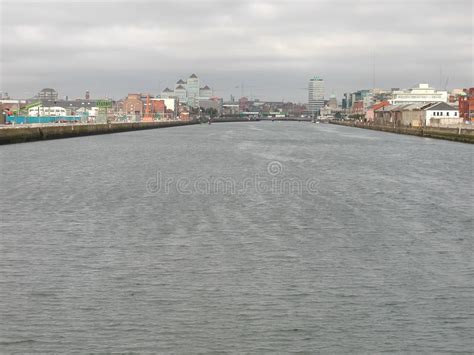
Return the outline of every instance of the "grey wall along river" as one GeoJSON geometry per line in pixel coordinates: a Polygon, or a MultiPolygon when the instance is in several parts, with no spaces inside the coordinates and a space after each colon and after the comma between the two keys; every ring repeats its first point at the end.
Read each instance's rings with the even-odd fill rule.
{"type": "Polygon", "coordinates": [[[205,125],[1,146],[0,195],[0,352],[139,352],[156,351],[180,353],[222,351],[264,352],[281,351],[315,351],[331,353],[400,351],[405,352],[466,352],[474,350],[473,179],[473,146],[464,144],[334,126],[304,123],[260,122],[205,125]],[[268,185],[271,181],[316,182],[310,189],[290,190],[254,185],[255,176],[268,185]],[[223,176],[234,181],[239,191],[213,189],[212,180],[223,176]],[[170,182],[166,191],[158,186],[158,176],[170,182]],[[237,186],[251,176],[244,190],[237,186]]]}

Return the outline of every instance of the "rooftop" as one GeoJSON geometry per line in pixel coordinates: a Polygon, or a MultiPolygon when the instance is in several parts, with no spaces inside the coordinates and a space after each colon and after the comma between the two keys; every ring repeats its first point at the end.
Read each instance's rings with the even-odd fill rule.
{"type": "Polygon", "coordinates": [[[452,111],[456,111],[458,110],[454,107],[448,104],[443,102],[439,102],[432,105],[425,109],[428,110],[435,110],[452,111]]]}

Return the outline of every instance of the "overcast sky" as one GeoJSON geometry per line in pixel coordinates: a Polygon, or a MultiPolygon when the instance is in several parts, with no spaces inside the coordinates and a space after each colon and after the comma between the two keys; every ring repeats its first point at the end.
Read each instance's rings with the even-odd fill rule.
{"type": "Polygon", "coordinates": [[[367,1],[324,0],[228,1],[224,0],[114,1],[41,1],[1,0],[1,78],[0,89],[15,97],[31,97],[44,87],[54,87],[62,97],[76,98],[90,90],[92,97],[122,97],[131,92],[149,92],[156,95],[167,86],[172,87],[177,80],[196,72],[203,84],[212,85],[216,95],[228,98],[230,94],[240,96],[242,82],[244,95],[261,99],[307,101],[307,80],[317,74],[325,79],[327,97],[333,92],[340,98],[342,92],[373,87],[375,61],[375,87],[412,87],[421,82],[451,88],[473,86],[473,0],[429,0],[367,1]]]}

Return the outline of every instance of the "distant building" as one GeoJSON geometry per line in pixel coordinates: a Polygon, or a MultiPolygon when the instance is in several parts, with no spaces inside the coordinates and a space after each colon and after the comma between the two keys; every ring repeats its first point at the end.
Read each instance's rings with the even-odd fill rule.
{"type": "Polygon", "coordinates": [[[362,100],[358,100],[354,102],[351,109],[352,114],[357,114],[362,115],[365,113],[364,108],[364,101],[362,100]]]}
{"type": "Polygon", "coordinates": [[[431,87],[427,84],[419,84],[419,86],[408,90],[402,90],[394,91],[392,95],[392,99],[388,101],[394,105],[400,104],[419,103],[448,102],[448,95],[447,91],[438,91],[431,87]]]}
{"type": "Polygon", "coordinates": [[[188,78],[186,87],[187,91],[187,100],[188,106],[193,107],[197,107],[200,94],[200,90],[199,79],[195,74],[193,74],[188,78]]]}
{"type": "Polygon", "coordinates": [[[199,95],[200,99],[203,98],[203,99],[210,98],[213,96],[212,93],[212,91],[210,87],[206,85],[202,88],[199,89],[199,95]]]}
{"type": "Polygon", "coordinates": [[[128,94],[127,98],[123,101],[123,111],[128,115],[142,115],[144,111],[144,104],[142,100],[141,99],[141,94],[128,94]]]}
{"type": "Polygon", "coordinates": [[[422,109],[427,104],[420,103],[415,104],[391,105],[384,106],[380,108],[375,110],[374,120],[376,124],[383,125],[387,125],[395,127],[402,126],[411,126],[416,127],[423,126],[425,113],[422,109]]]}
{"type": "Polygon", "coordinates": [[[474,88],[464,89],[464,95],[460,95],[458,100],[460,117],[465,121],[469,121],[474,122],[474,88]]]}
{"type": "Polygon", "coordinates": [[[151,107],[151,111],[157,118],[161,118],[170,120],[175,118],[177,114],[177,100],[173,98],[150,98],[151,107]]]}
{"type": "Polygon", "coordinates": [[[176,82],[174,90],[173,95],[168,97],[173,97],[177,98],[180,102],[181,104],[183,103],[187,103],[187,84],[184,80],[180,79],[176,82]]]}
{"type": "Polygon", "coordinates": [[[341,104],[343,109],[347,110],[351,109],[352,105],[352,94],[350,93],[344,93],[341,104]]]}
{"type": "Polygon", "coordinates": [[[90,93],[91,92],[87,91],[85,93],[85,100],[90,100],[90,93]]]}
{"type": "Polygon", "coordinates": [[[51,88],[43,88],[37,95],[37,99],[44,100],[57,100],[58,96],[58,95],[57,91],[51,88]]]}
{"type": "Polygon", "coordinates": [[[57,106],[49,107],[37,106],[39,107],[35,107],[28,109],[28,116],[32,117],[43,116],[55,116],[62,117],[67,116],[67,112],[65,108],[57,106]]]}
{"type": "Polygon", "coordinates": [[[160,95],[161,98],[165,99],[174,97],[174,91],[170,90],[168,87],[164,89],[160,95]]]}
{"type": "Polygon", "coordinates": [[[239,110],[242,112],[246,111],[250,111],[251,104],[252,104],[247,97],[242,97],[238,100],[239,104],[239,110]]]}
{"type": "Polygon", "coordinates": [[[324,93],[325,89],[324,86],[324,80],[321,78],[316,76],[309,80],[308,89],[308,111],[314,114],[318,112],[324,105],[324,93]]]}
{"type": "Polygon", "coordinates": [[[387,105],[375,110],[374,122],[381,125],[400,126],[409,126],[413,127],[428,126],[433,126],[437,127],[444,126],[457,125],[462,121],[456,108],[443,102],[433,103],[417,103],[393,105],[387,105]]]}
{"type": "Polygon", "coordinates": [[[234,102],[230,101],[222,104],[222,114],[225,115],[235,115],[239,114],[239,105],[234,102]]]}
{"type": "Polygon", "coordinates": [[[375,104],[367,110],[365,116],[367,121],[372,122],[374,121],[375,115],[375,110],[377,110],[381,109],[386,106],[388,106],[391,104],[387,101],[383,101],[376,104],[375,104]]]}
{"type": "Polygon", "coordinates": [[[8,99],[2,99],[1,98],[0,103],[2,106],[3,111],[4,111],[8,114],[6,115],[10,115],[12,114],[18,110],[23,108],[27,104],[26,100],[8,99]]]}
{"type": "Polygon", "coordinates": [[[216,110],[218,114],[221,114],[223,106],[223,102],[221,98],[211,97],[213,98],[205,99],[199,99],[199,107],[205,110],[212,108],[216,110]]]}
{"type": "Polygon", "coordinates": [[[186,82],[184,80],[180,79],[176,82],[175,86],[175,90],[178,86],[181,86],[186,87],[186,82]]]}
{"type": "Polygon", "coordinates": [[[353,113],[362,114],[364,114],[367,110],[370,107],[374,104],[373,99],[373,95],[370,90],[364,89],[363,90],[359,90],[355,92],[351,93],[351,106],[349,107],[353,113]]]}
{"type": "Polygon", "coordinates": [[[85,110],[89,110],[96,106],[96,100],[87,100],[83,99],[69,100],[62,100],[42,99],[40,101],[42,107],[61,107],[66,109],[68,115],[74,115],[80,109],[82,113],[85,110]]]}
{"type": "Polygon", "coordinates": [[[188,101],[187,98],[187,92],[186,87],[180,84],[181,85],[176,86],[176,87],[174,91],[174,95],[180,102],[181,103],[185,103],[188,101]]]}
{"type": "Polygon", "coordinates": [[[461,119],[460,118],[458,109],[448,104],[443,102],[439,102],[429,106],[425,108],[425,122],[426,126],[446,126],[460,123],[461,119]]]}
{"type": "Polygon", "coordinates": [[[159,96],[163,99],[169,98],[173,98],[178,99],[180,105],[186,105],[190,107],[197,108],[201,99],[210,99],[213,95],[212,89],[208,86],[200,87],[200,80],[196,74],[192,74],[187,80],[179,79],[176,83],[173,90],[168,88],[168,87],[163,90],[159,96]]]}
{"type": "Polygon", "coordinates": [[[331,94],[331,96],[330,96],[328,104],[329,108],[333,109],[337,109],[338,107],[337,99],[335,95],[336,94],[331,94]]]}

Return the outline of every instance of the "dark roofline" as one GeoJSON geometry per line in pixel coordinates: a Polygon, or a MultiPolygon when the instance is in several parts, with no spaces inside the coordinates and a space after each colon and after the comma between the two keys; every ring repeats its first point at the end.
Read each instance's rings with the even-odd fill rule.
{"type": "Polygon", "coordinates": [[[434,104],[424,109],[427,110],[443,110],[448,111],[446,110],[452,111],[456,111],[458,110],[454,107],[444,102],[437,102],[439,103],[434,103],[434,104]],[[441,105],[441,108],[437,107],[441,105]]]}

